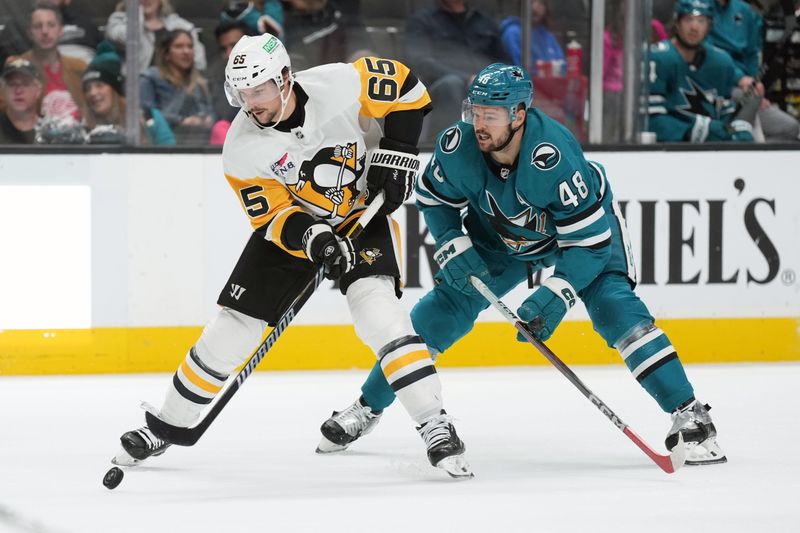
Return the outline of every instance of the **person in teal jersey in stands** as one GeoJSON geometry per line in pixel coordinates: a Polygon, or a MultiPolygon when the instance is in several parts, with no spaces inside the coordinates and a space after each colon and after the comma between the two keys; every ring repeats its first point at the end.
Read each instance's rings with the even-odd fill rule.
{"type": "Polygon", "coordinates": [[[730,96],[743,75],[726,52],[710,44],[706,38],[713,22],[712,0],[678,0],[675,7],[675,33],[673,37],[652,45],[650,53],[649,92],[649,130],[655,133],[659,142],[753,141],[753,124],[760,105],[761,97],[753,93],[743,98],[742,107],[738,111],[730,96]]]}
{"type": "MultiPolygon", "coordinates": [[[[765,97],[765,89],[761,79],[764,72],[762,68],[762,52],[764,35],[763,20],[753,7],[743,0],[711,0],[710,4],[713,12],[713,22],[708,39],[710,43],[727,52],[732,58],[737,69],[741,71],[738,84],[738,91],[734,91],[733,97],[734,101],[740,101],[739,93],[755,92],[760,97],[765,97]]],[[[763,99],[758,114],[761,129],[766,140],[773,141],[797,141],[800,134],[800,123],[796,117],[784,111],[779,106],[763,99]]]]}
{"type": "MultiPolygon", "coordinates": [[[[687,446],[687,464],[725,463],[726,457],[716,442],[716,431],[705,405],[697,401],[674,347],[635,292],[636,275],[625,223],[602,165],[585,159],[580,145],[565,127],[531,106],[534,94],[531,79],[522,67],[495,63],[478,73],[469,89],[461,120],[439,135],[433,156],[416,185],[416,201],[438,250],[434,256],[440,268],[434,287],[412,308],[412,324],[435,357],[470,332],[479,313],[490,304],[470,283],[471,275],[479,278],[501,297],[531,277],[533,271],[553,266],[555,272],[521,304],[517,312],[542,341],[548,340],[579,297],[583,301],[597,333],[620,353],[633,376],[673,420],[665,445],[672,450],[681,433],[687,446]]],[[[377,365],[363,384],[361,398],[323,423],[319,452],[341,451],[375,427],[383,411],[394,401],[394,393],[377,365]]]]}

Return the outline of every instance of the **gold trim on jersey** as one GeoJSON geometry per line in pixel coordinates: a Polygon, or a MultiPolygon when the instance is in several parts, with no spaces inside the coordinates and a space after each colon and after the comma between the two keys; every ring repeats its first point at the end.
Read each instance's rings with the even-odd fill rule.
{"type": "Polygon", "coordinates": [[[281,233],[288,215],[303,210],[294,203],[292,195],[283,184],[272,178],[257,177],[242,179],[225,173],[226,178],[236,194],[242,208],[248,216],[254,231],[270,224],[270,240],[288,253],[296,257],[305,258],[303,251],[288,249],[281,240],[281,233]]]}
{"type": "Polygon", "coordinates": [[[417,79],[415,84],[411,87],[404,87],[407,81],[412,81],[410,69],[399,61],[374,57],[363,57],[351,63],[358,72],[361,80],[361,92],[359,99],[361,106],[360,114],[376,118],[384,117],[391,112],[421,109],[430,104],[431,99],[424,85],[417,79]]]}

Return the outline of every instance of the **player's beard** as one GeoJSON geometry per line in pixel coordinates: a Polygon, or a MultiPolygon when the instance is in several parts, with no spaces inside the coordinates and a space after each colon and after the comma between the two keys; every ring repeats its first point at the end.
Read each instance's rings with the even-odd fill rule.
{"type": "Polygon", "coordinates": [[[524,122],[519,127],[515,129],[508,123],[507,128],[503,135],[497,140],[495,140],[490,133],[483,129],[475,132],[476,135],[481,134],[489,135],[492,141],[488,146],[484,147],[479,143],[478,145],[480,150],[485,153],[497,152],[501,151],[507,147],[517,132],[524,126],[524,122]]]}
{"type": "Polygon", "coordinates": [[[505,147],[509,142],[515,131],[511,128],[511,124],[508,124],[506,130],[499,139],[495,140],[489,132],[483,129],[479,130],[475,132],[476,135],[481,134],[489,135],[491,142],[487,145],[478,144],[479,148],[482,152],[487,153],[498,151],[505,147]]]}
{"type": "Polygon", "coordinates": [[[265,108],[258,108],[252,109],[250,111],[254,118],[263,126],[267,126],[272,124],[277,116],[280,109],[276,111],[271,111],[265,108]],[[257,114],[263,112],[267,112],[260,115],[257,114]]]}

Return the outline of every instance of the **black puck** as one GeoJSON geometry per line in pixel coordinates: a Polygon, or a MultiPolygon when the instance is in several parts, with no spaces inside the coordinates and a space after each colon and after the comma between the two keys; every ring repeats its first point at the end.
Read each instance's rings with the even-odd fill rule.
{"type": "Polygon", "coordinates": [[[113,467],[107,472],[103,478],[103,485],[110,490],[114,489],[120,484],[124,477],[124,473],[121,469],[117,467],[113,467]]]}

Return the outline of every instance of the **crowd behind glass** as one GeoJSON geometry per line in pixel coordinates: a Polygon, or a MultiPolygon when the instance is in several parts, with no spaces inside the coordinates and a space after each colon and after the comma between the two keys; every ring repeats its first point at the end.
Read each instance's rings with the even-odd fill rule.
{"type": "MultiPolygon", "coordinates": [[[[252,1],[138,0],[139,35],[127,35],[128,13],[120,0],[0,0],[0,144],[124,144],[127,113],[125,89],[127,76],[138,76],[138,124],[142,145],[220,146],[238,109],[229,105],[223,92],[224,68],[234,44],[243,36],[269,32],[284,40],[295,71],[330,62],[349,61],[367,55],[400,58],[428,86],[435,109],[428,115],[420,144],[430,147],[439,131],[459,118],[466,89],[476,72],[491,62],[523,63],[521,0],[256,0],[252,1]],[[126,48],[136,42],[138,65],[126,63],[126,48]]],[[[731,98],[749,90],[759,98],[758,113],[764,115],[764,127],[757,120],[753,140],[734,138],[734,142],[798,142],[800,106],[800,34],[793,0],[706,0],[746,10],[742,25],[749,44],[721,42],[711,29],[708,39],[718,47],[730,46],[734,62],[741,67],[731,98]]],[[[588,0],[530,0],[530,62],[527,67],[535,83],[535,105],[568,127],[580,141],[587,142],[590,5],[588,0]]],[[[607,0],[603,46],[603,143],[620,143],[624,77],[623,16],[624,0],[607,0]]],[[[653,0],[653,17],[646,34],[654,45],[675,38],[675,0],[653,0]]],[[[659,113],[651,98],[650,113],[659,113]]]]}

